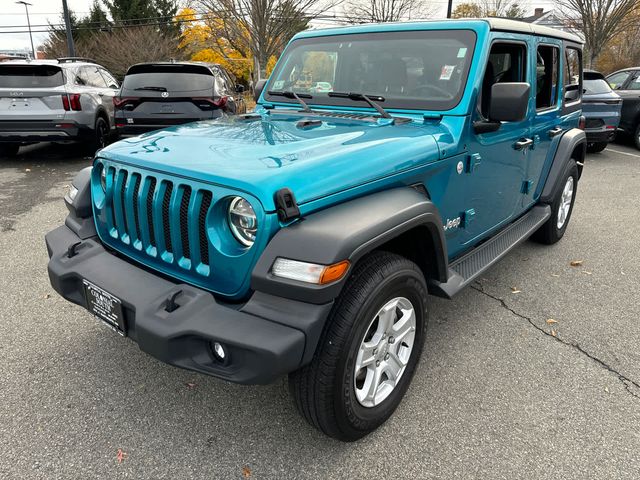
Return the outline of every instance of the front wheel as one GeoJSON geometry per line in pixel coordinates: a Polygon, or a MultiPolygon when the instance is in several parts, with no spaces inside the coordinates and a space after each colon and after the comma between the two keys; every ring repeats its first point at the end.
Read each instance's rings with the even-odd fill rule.
{"type": "Polygon", "coordinates": [[[568,170],[564,177],[562,187],[556,194],[550,206],[552,211],[551,217],[537,230],[531,238],[537,242],[550,245],[556,243],[563,237],[569,222],[574,204],[577,190],[578,176],[578,170],[575,161],[572,161],[572,165],[568,170]]]}
{"type": "Polygon", "coordinates": [[[640,149],[640,123],[637,124],[634,134],[634,142],[637,149],[640,149]]]}
{"type": "Polygon", "coordinates": [[[289,386],[299,411],[308,422],[329,436],[345,441],[354,441],[375,430],[391,416],[401,401],[409,385],[420,356],[427,323],[427,288],[423,274],[416,264],[398,255],[385,252],[375,252],[357,264],[342,293],[333,307],[311,363],[290,375],[289,386]]]}

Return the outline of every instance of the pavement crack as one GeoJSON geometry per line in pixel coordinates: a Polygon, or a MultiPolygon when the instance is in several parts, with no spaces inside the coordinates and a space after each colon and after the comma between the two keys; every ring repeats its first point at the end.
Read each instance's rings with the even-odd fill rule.
{"type": "Polygon", "coordinates": [[[505,300],[490,293],[484,290],[483,285],[477,282],[471,288],[488,297],[500,303],[502,307],[515,316],[527,321],[534,328],[546,336],[558,342],[575,350],[588,358],[606,370],[616,375],[623,385],[628,393],[634,397],[640,399],[640,384],[626,376],[602,360],[587,351],[577,343],[567,341],[563,339],[558,335],[553,335],[538,325],[529,317],[516,311],[507,304],[505,300]],[[634,392],[635,389],[638,393],[634,392]]]}

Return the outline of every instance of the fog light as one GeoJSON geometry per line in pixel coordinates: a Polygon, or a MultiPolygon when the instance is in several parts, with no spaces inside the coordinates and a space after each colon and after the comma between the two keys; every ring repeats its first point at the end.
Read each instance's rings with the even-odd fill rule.
{"type": "Polygon", "coordinates": [[[218,342],[214,342],[213,344],[213,348],[214,358],[221,363],[226,363],[227,359],[228,359],[228,355],[225,349],[222,344],[218,342]]]}

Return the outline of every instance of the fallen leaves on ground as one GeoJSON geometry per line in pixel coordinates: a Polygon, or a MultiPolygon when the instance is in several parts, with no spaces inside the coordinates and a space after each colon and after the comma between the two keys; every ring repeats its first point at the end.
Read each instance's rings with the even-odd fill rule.
{"type": "Polygon", "coordinates": [[[552,277],[558,277],[561,275],[557,274],[551,274],[552,277]]]}
{"type": "Polygon", "coordinates": [[[571,266],[576,267],[583,266],[581,265],[585,262],[582,260],[574,260],[570,262],[570,264],[571,266]]]}
{"type": "Polygon", "coordinates": [[[244,478],[250,478],[251,476],[251,471],[248,466],[244,466],[242,469],[242,474],[244,478]]]}
{"type": "Polygon", "coordinates": [[[118,448],[117,453],[117,459],[119,464],[122,463],[127,456],[127,453],[125,452],[120,448],[118,448]]]}
{"type": "Polygon", "coordinates": [[[520,291],[517,287],[511,287],[511,290],[513,294],[516,294],[521,293],[521,289],[520,291]]]}
{"type": "Polygon", "coordinates": [[[45,294],[44,298],[47,299],[51,297],[52,296],[48,293],[46,294],[45,294]]]}
{"type": "Polygon", "coordinates": [[[586,275],[592,275],[592,272],[584,270],[581,272],[586,275]]]}
{"type": "Polygon", "coordinates": [[[557,335],[557,334],[556,330],[552,329],[550,332],[550,334],[554,337],[558,336],[557,335]]]}
{"type": "Polygon", "coordinates": [[[558,321],[554,319],[550,318],[546,320],[546,323],[549,325],[558,323],[558,321]]]}
{"type": "Polygon", "coordinates": [[[609,391],[608,387],[604,387],[604,391],[607,393],[609,393],[609,391]]]}
{"type": "Polygon", "coordinates": [[[193,389],[195,388],[197,384],[194,382],[187,382],[186,385],[188,389],[193,389]]]}

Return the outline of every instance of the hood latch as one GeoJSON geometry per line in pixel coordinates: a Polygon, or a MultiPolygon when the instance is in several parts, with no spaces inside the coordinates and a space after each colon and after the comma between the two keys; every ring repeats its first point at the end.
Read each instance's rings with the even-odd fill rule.
{"type": "Polygon", "coordinates": [[[299,217],[300,215],[300,211],[294,195],[290,189],[285,187],[278,190],[275,195],[275,202],[276,204],[278,217],[281,222],[286,222],[299,217]]]}

